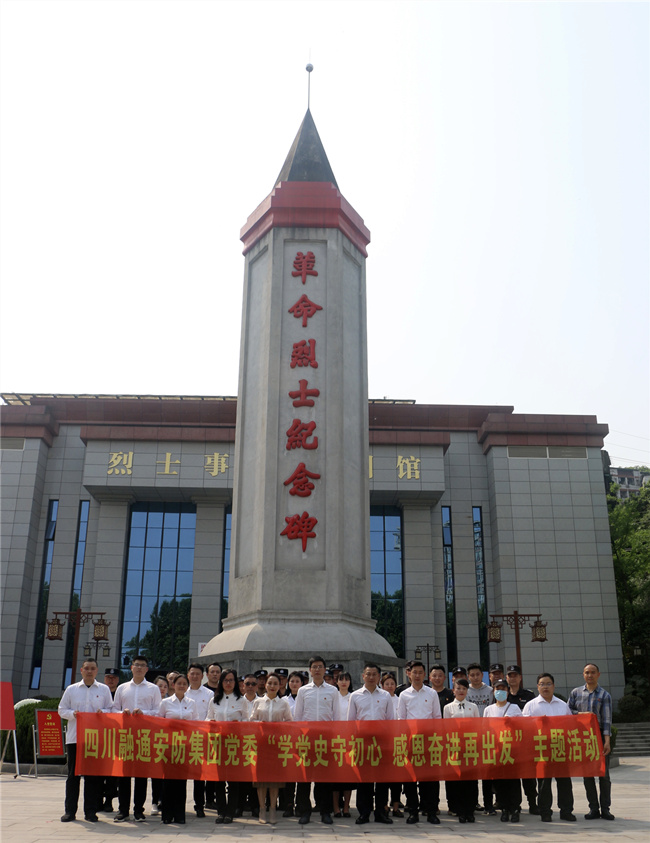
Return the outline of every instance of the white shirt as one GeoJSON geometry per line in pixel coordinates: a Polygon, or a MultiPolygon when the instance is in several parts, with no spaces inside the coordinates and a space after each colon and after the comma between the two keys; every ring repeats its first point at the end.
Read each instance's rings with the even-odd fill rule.
{"type": "Polygon", "coordinates": [[[336,688],[324,682],[320,685],[316,685],[313,681],[299,688],[294,709],[294,721],[332,721],[336,719],[336,698],[339,694],[336,688]]]}
{"type": "Polygon", "coordinates": [[[132,712],[136,709],[140,709],[144,715],[157,716],[161,700],[160,690],[158,686],[143,679],[141,683],[137,684],[132,680],[126,683],[119,685],[116,691],[112,711],[119,713],[126,709],[132,712]]]}
{"type": "Polygon", "coordinates": [[[488,718],[498,718],[522,716],[522,711],[516,703],[507,703],[504,707],[499,707],[495,702],[495,704],[488,706],[483,713],[483,717],[488,718]]]}
{"type": "Polygon", "coordinates": [[[455,701],[444,706],[443,715],[443,719],[467,717],[480,717],[480,713],[478,707],[473,703],[465,701],[461,702],[455,701]]]}
{"type": "Polygon", "coordinates": [[[364,687],[350,694],[350,700],[347,717],[347,721],[378,720],[395,720],[394,707],[390,693],[378,687],[372,693],[364,687]]]}
{"type": "Polygon", "coordinates": [[[245,695],[241,698],[244,700],[246,708],[246,714],[244,719],[250,720],[251,715],[253,711],[255,704],[260,698],[256,696],[250,701],[245,695]]]}
{"type": "Polygon", "coordinates": [[[249,720],[256,721],[274,722],[283,721],[292,721],[292,716],[290,706],[286,698],[282,698],[276,697],[272,699],[265,695],[255,701],[251,715],[249,720]]]}
{"type": "Polygon", "coordinates": [[[197,711],[197,717],[194,719],[205,720],[207,716],[207,712],[209,704],[214,697],[214,693],[203,685],[195,690],[190,687],[185,693],[185,698],[189,698],[194,701],[197,711]]]}
{"type": "Polygon", "coordinates": [[[294,697],[290,692],[290,694],[285,697],[285,698],[289,704],[293,717],[295,711],[296,699],[298,697],[294,697]]]}
{"type": "Polygon", "coordinates": [[[418,692],[411,686],[402,691],[398,698],[397,715],[399,720],[424,719],[437,719],[441,718],[440,706],[438,695],[436,691],[430,687],[423,686],[418,692]]]}
{"type": "Polygon", "coordinates": [[[159,716],[166,718],[170,718],[184,720],[195,720],[199,719],[197,715],[197,707],[195,701],[188,697],[187,692],[181,701],[176,695],[163,699],[160,705],[159,712],[159,716]]]}
{"type": "Polygon", "coordinates": [[[209,704],[205,720],[226,721],[242,721],[247,719],[247,710],[246,703],[243,697],[237,698],[234,694],[224,695],[218,704],[213,699],[209,704]]]}
{"type": "Polygon", "coordinates": [[[563,716],[572,714],[567,703],[558,698],[553,696],[550,702],[545,701],[540,694],[532,700],[526,703],[522,712],[523,716],[563,716]]]}
{"type": "Polygon", "coordinates": [[[58,712],[61,718],[68,721],[66,733],[66,744],[76,743],[77,735],[77,724],[74,711],[87,712],[99,712],[110,713],[113,709],[113,702],[110,691],[107,686],[94,680],[89,687],[82,679],[80,682],[72,684],[66,688],[58,706],[58,712]]]}
{"type": "Polygon", "coordinates": [[[339,693],[337,703],[337,715],[335,719],[343,721],[347,720],[347,715],[351,693],[349,693],[344,696],[339,693]]]}

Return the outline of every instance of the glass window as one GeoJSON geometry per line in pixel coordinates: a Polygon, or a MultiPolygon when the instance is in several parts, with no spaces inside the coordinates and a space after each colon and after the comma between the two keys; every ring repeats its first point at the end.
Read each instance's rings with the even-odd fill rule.
{"type": "Polygon", "coordinates": [[[58,500],[49,500],[48,511],[44,534],[44,547],[38,612],[32,659],[31,681],[30,688],[37,690],[40,686],[43,650],[47,618],[52,563],[58,511],[58,500]]]}
{"type": "Polygon", "coordinates": [[[443,537],[443,563],[445,598],[447,643],[447,665],[456,665],[458,661],[457,649],[456,616],[454,579],[453,546],[451,511],[450,506],[441,506],[443,537]]]}
{"type": "Polygon", "coordinates": [[[487,607],[486,598],[485,575],[484,545],[481,507],[472,507],[475,564],[477,595],[477,609],[479,634],[480,660],[483,665],[489,665],[489,649],[487,637],[487,607]]]}
{"type": "Polygon", "coordinates": [[[224,543],[223,556],[222,585],[220,625],[222,629],[222,621],[227,617],[228,613],[229,585],[230,561],[231,534],[232,530],[232,517],[231,510],[227,510],[225,518],[224,543]]]}
{"type": "Polygon", "coordinates": [[[390,642],[399,658],[404,656],[403,570],[403,564],[401,544],[401,511],[396,507],[373,507],[370,512],[371,580],[371,615],[377,622],[376,631],[390,642]]]}
{"type": "Polygon", "coordinates": [[[194,504],[153,502],[133,504],[131,511],[130,541],[127,554],[124,600],[124,618],[121,631],[120,664],[126,666],[137,652],[148,657],[152,669],[166,671],[170,665],[185,665],[189,658],[189,635],[196,517],[194,504]]]}

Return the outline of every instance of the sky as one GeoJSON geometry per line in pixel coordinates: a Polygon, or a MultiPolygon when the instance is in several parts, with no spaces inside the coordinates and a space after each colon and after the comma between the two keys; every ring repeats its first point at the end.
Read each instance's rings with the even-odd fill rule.
{"type": "Polygon", "coordinates": [[[605,443],[614,465],[650,465],[649,102],[649,5],[645,2],[451,2],[174,0],[0,0],[0,391],[22,393],[237,395],[244,260],[238,232],[271,190],[307,108],[307,62],[311,62],[311,110],[341,191],[372,231],[367,268],[369,396],[437,404],[502,404],[520,413],[592,414],[611,428],[605,443]]]}

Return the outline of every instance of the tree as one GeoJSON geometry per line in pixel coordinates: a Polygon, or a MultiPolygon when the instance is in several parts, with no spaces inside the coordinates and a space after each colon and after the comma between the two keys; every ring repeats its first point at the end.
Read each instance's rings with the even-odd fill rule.
{"type": "Polygon", "coordinates": [[[149,628],[139,639],[137,635],[125,643],[126,654],[132,658],[139,654],[147,657],[151,669],[167,671],[175,667],[185,668],[189,659],[189,637],[191,606],[191,597],[187,595],[163,601],[160,605],[156,604],[150,616],[149,628]]]}
{"type": "Polygon", "coordinates": [[[371,617],[377,621],[376,631],[390,643],[398,657],[404,657],[404,630],[403,599],[402,590],[400,589],[387,597],[379,591],[371,591],[371,617]]]}
{"type": "Polygon", "coordinates": [[[609,515],[612,550],[616,583],[618,607],[627,682],[638,674],[650,680],[650,486],[644,486],[638,495],[622,500],[616,498],[617,486],[613,483],[607,498],[609,515]]]}

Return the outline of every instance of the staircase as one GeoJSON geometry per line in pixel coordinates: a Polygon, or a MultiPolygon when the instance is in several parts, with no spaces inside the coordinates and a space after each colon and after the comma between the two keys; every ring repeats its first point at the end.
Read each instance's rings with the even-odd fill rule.
{"type": "Polygon", "coordinates": [[[618,730],[618,732],[614,754],[619,757],[642,756],[650,756],[650,723],[619,723],[614,724],[618,730]]]}

